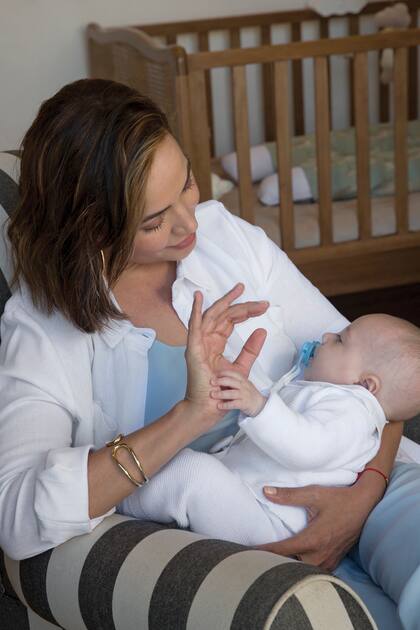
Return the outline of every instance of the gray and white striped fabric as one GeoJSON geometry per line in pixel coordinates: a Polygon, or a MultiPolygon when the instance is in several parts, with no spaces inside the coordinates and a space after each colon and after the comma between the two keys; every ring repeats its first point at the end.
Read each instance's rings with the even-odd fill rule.
{"type": "MultiPolygon", "coordinates": [[[[115,514],[108,517],[88,535],[80,536],[38,556],[19,562],[5,557],[0,548],[0,630],[52,630],[57,627],[69,630],[284,630],[369,630],[376,625],[360,600],[345,584],[313,567],[263,551],[253,550],[237,544],[206,538],[190,532],[145,522],[115,514]]],[[[0,153],[0,315],[8,296],[11,271],[7,241],[3,237],[4,225],[17,200],[18,160],[10,153],[0,153]]]]}
{"type": "Polygon", "coordinates": [[[12,270],[9,252],[9,247],[5,230],[8,216],[16,204],[18,199],[18,188],[17,183],[19,176],[19,170],[20,164],[15,152],[0,152],[0,317],[4,309],[4,305],[10,295],[9,285],[12,274],[12,270]]]}
{"type": "Polygon", "coordinates": [[[2,599],[0,599],[0,627],[4,630],[48,630],[59,627],[69,630],[247,630],[332,630],[371,630],[375,625],[363,604],[345,584],[313,567],[268,552],[250,549],[239,544],[205,538],[187,531],[169,528],[114,514],[103,521],[92,533],[75,538],[52,550],[30,559],[19,562],[4,558],[4,582],[9,608],[2,615],[2,599]],[[25,605],[26,611],[19,610],[18,625],[7,625],[9,616],[17,598],[25,605]]]}

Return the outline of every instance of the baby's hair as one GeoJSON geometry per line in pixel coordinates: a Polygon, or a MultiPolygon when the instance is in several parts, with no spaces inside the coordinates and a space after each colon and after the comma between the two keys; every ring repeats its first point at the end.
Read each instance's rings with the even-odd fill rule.
{"type": "Polygon", "coordinates": [[[371,356],[370,364],[373,370],[383,374],[386,383],[387,391],[385,395],[386,406],[390,419],[403,420],[413,417],[420,412],[420,329],[408,321],[388,315],[379,315],[379,322],[385,326],[385,335],[372,336],[370,348],[371,356]]]}

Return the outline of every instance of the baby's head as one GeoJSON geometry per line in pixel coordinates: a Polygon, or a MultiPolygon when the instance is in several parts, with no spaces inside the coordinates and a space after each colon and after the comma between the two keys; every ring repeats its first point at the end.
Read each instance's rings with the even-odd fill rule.
{"type": "Polygon", "coordinates": [[[379,401],[388,419],[393,420],[406,420],[420,412],[420,329],[405,320],[383,314],[374,314],[360,317],[339,333],[324,333],[321,345],[317,347],[315,354],[304,374],[305,379],[340,384],[360,384],[370,391],[379,401]]]}

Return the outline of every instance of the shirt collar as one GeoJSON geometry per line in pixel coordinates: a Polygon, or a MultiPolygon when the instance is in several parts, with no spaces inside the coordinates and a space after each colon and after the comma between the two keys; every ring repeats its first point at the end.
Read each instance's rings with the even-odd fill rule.
{"type": "MultiPolygon", "coordinates": [[[[200,237],[194,249],[186,258],[181,260],[177,265],[176,280],[174,284],[186,280],[197,286],[197,288],[208,292],[212,290],[212,284],[210,275],[205,268],[203,252],[198,253],[198,249],[203,238],[204,237],[200,237]]],[[[112,348],[116,347],[128,333],[133,330],[153,339],[155,336],[154,330],[147,328],[137,328],[128,320],[111,320],[101,333],[101,336],[108,346],[112,348]]],[[[110,297],[117,310],[121,312],[120,306],[111,290],[110,297]]]]}
{"type": "Polygon", "coordinates": [[[186,280],[197,286],[197,288],[209,291],[211,290],[213,285],[210,274],[208,272],[204,264],[205,256],[205,251],[200,251],[201,247],[200,247],[203,237],[199,235],[196,246],[193,250],[187,257],[179,262],[177,266],[177,280],[186,280]]]}
{"type": "MultiPolygon", "coordinates": [[[[133,324],[128,320],[118,320],[114,319],[108,321],[105,327],[100,334],[101,337],[110,348],[114,348],[128,333],[133,324]]],[[[110,289],[109,295],[113,304],[120,313],[122,311],[112,291],[110,289]]]]}

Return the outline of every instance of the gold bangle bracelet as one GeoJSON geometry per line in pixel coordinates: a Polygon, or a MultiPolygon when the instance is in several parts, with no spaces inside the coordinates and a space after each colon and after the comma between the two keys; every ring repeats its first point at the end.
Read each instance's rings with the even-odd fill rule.
{"type": "Polygon", "coordinates": [[[136,486],[140,487],[147,483],[149,479],[145,473],[140,461],[133,450],[129,445],[122,441],[124,436],[120,433],[115,439],[105,444],[108,447],[112,447],[111,455],[114,460],[130,481],[136,486]],[[138,480],[134,478],[124,466],[120,462],[117,457],[117,453],[120,448],[127,450],[133,459],[143,478],[143,480],[138,480]]]}

